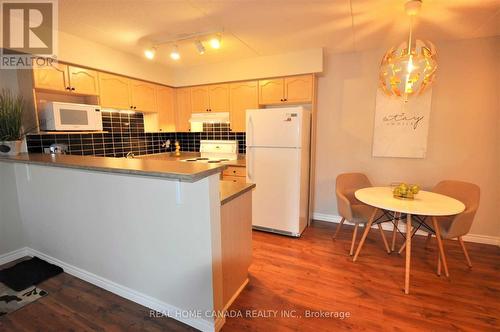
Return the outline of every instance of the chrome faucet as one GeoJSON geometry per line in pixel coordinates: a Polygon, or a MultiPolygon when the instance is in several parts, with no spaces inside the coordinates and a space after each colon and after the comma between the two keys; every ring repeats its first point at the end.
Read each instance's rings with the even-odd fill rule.
{"type": "Polygon", "coordinates": [[[135,154],[132,152],[128,152],[126,156],[126,158],[131,159],[135,158],[135,154]]]}
{"type": "Polygon", "coordinates": [[[160,145],[161,148],[169,148],[171,143],[170,140],[165,141],[167,142],[161,142],[160,145]]]}

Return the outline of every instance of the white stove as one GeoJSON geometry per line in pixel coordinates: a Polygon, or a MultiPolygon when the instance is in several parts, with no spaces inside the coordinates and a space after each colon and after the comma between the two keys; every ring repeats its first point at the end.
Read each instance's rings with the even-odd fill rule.
{"type": "Polygon", "coordinates": [[[200,157],[185,159],[180,161],[187,162],[212,163],[220,163],[225,161],[236,160],[238,156],[238,140],[200,140],[200,157]]]}

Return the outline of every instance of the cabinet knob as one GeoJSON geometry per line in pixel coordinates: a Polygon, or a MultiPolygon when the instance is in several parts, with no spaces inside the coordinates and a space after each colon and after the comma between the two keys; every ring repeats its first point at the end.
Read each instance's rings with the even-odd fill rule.
{"type": "Polygon", "coordinates": [[[72,89],[68,86],[67,88],[66,86],[66,90],[70,91],[68,90],[72,89]]]}
{"type": "Polygon", "coordinates": [[[73,87],[71,87],[71,91],[75,91],[75,88],[73,87]]]}
{"type": "Polygon", "coordinates": [[[287,98],[285,98],[284,101],[287,101],[287,98]]]}
{"type": "Polygon", "coordinates": [[[283,102],[285,100],[283,98],[279,100],[283,102]]]}

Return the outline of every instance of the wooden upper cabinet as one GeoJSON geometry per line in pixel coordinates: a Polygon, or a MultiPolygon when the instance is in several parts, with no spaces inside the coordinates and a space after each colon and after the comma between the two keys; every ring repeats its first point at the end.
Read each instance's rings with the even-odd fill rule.
{"type": "Polygon", "coordinates": [[[195,87],[191,87],[191,107],[192,113],[197,113],[206,112],[208,111],[210,107],[209,98],[209,90],[207,86],[199,86],[195,87]]]}
{"type": "Polygon", "coordinates": [[[284,78],[277,78],[279,79],[259,80],[259,104],[278,104],[283,102],[284,96],[284,78]]]}
{"type": "Polygon", "coordinates": [[[176,120],[176,131],[181,132],[186,132],[190,130],[190,125],[189,120],[191,116],[192,105],[191,104],[192,98],[191,93],[192,95],[192,88],[179,88],[175,90],[175,98],[176,120]]]}
{"type": "Polygon", "coordinates": [[[130,93],[131,105],[135,111],[148,112],[156,112],[156,96],[155,85],[146,82],[134,80],[130,80],[130,93]]]}
{"type": "Polygon", "coordinates": [[[279,104],[288,103],[292,104],[303,103],[311,103],[313,98],[313,91],[314,87],[313,76],[312,74],[308,74],[268,80],[259,80],[259,104],[263,105],[270,104],[279,104]]]}
{"type": "Polygon", "coordinates": [[[230,108],[229,101],[230,101],[229,94],[229,84],[219,84],[213,85],[208,86],[209,94],[209,112],[229,112],[230,108]]]}
{"type": "Polygon", "coordinates": [[[246,131],[246,109],[254,109],[258,108],[258,81],[250,81],[248,82],[230,83],[230,124],[232,131],[237,132],[242,132],[246,131]]]}
{"type": "Polygon", "coordinates": [[[99,73],[100,97],[100,103],[103,108],[110,108],[127,110],[131,108],[132,104],[129,98],[129,85],[130,80],[127,78],[115,75],[104,73],[99,73]]]}
{"type": "Polygon", "coordinates": [[[285,101],[289,103],[300,103],[302,102],[307,103],[312,102],[313,96],[313,75],[302,75],[289,77],[284,78],[284,91],[285,101]]]}
{"type": "Polygon", "coordinates": [[[68,91],[67,89],[69,86],[69,82],[67,74],[67,66],[63,64],[53,64],[52,66],[36,67],[33,68],[34,87],[40,89],[46,89],[58,91],[68,91]]]}
{"type": "Polygon", "coordinates": [[[98,75],[97,71],[92,70],[73,66],[68,66],[69,87],[70,87],[72,92],[81,94],[94,95],[99,95],[99,88],[98,81],[99,83],[98,75]]]}
{"type": "Polygon", "coordinates": [[[176,132],[176,127],[175,104],[174,89],[167,87],[159,87],[159,85],[156,89],[157,106],[158,118],[158,127],[160,131],[165,132],[176,132]]]}

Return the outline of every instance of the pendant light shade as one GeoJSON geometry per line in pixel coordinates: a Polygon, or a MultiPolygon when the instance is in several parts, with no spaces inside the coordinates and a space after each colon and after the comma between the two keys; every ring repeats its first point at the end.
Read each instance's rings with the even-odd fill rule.
{"type": "Polygon", "coordinates": [[[437,54],[434,46],[430,41],[412,40],[412,25],[413,17],[417,15],[420,9],[422,1],[418,0],[411,0],[406,3],[406,12],[410,18],[410,27],[408,40],[402,43],[398,47],[393,47],[386,52],[381,62],[379,74],[379,81],[381,89],[389,96],[403,97],[405,102],[408,101],[408,97],[422,94],[433,82],[437,68],[437,54]]]}
{"type": "Polygon", "coordinates": [[[379,79],[382,90],[388,95],[402,97],[407,101],[409,96],[422,94],[432,83],[437,69],[437,56],[434,45],[429,41],[415,40],[413,47],[408,48],[408,42],[404,42],[396,48],[392,48],[386,52],[381,62],[379,79]]]}

